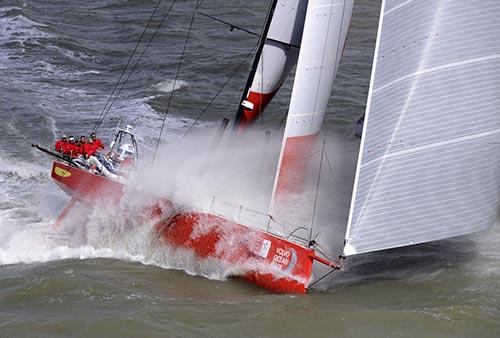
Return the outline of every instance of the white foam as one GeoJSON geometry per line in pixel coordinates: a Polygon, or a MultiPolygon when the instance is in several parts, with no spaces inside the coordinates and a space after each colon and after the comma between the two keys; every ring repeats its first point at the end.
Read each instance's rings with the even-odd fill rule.
{"type": "Polygon", "coordinates": [[[0,242],[0,264],[11,264],[43,262],[66,259],[113,258],[138,262],[148,265],[153,265],[169,269],[181,269],[192,275],[201,275],[211,279],[217,279],[222,280],[233,274],[233,268],[214,259],[199,260],[190,250],[172,248],[159,240],[152,231],[152,224],[146,222],[142,224],[142,209],[145,199],[122,200],[119,206],[97,208],[82,222],[78,215],[78,210],[71,212],[71,219],[60,229],[53,229],[48,222],[38,225],[32,224],[27,226],[21,231],[14,231],[6,241],[0,242]]]}
{"type": "Polygon", "coordinates": [[[176,80],[170,79],[166,79],[166,80],[159,83],[155,85],[155,88],[159,91],[167,93],[169,93],[175,90],[177,90],[181,88],[186,87],[189,85],[186,81],[180,80],[174,81],[176,80]],[[175,82],[175,86],[174,88],[174,84],[175,82]]]}
{"type": "Polygon", "coordinates": [[[53,35],[38,28],[45,28],[49,26],[31,20],[22,15],[19,15],[7,17],[3,16],[10,10],[21,10],[20,8],[12,7],[5,8],[0,8],[0,43],[15,42],[19,42],[22,44],[28,40],[52,37],[53,35]]]}
{"type": "Polygon", "coordinates": [[[76,74],[80,75],[95,74],[101,74],[101,72],[96,70],[91,70],[87,71],[79,72],[76,74]]]}
{"type": "Polygon", "coordinates": [[[16,176],[21,179],[26,179],[28,180],[33,179],[48,178],[50,174],[50,166],[42,166],[32,162],[17,162],[13,160],[5,158],[0,154],[0,173],[4,174],[8,174],[16,176]]]}

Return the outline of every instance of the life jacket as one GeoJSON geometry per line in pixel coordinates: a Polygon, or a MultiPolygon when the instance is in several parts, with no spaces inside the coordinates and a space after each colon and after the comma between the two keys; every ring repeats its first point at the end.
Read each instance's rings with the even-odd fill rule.
{"type": "Polygon", "coordinates": [[[78,152],[80,155],[83,154],[83,150],[82,145],[80,142],[81,141],[79,141],[75,143],[75,145],[77,148],[78,152]]]}
{"type": "Polygon", "coordinates": [[[58,140],[55,144],[54,149],[55,147],[56,152],[58,152],[63,153],[63,149],[68,143],[68,141],[66,141],[58,140]]]}
{"type": "Polygon", "coordinates": [[[104,149],[104,145],[101,140],[96,138],[97,139],[93,140],[94,147],[96,150],[97,151],[104,149]]]}
{"type": "Polygon", "coordinates": [[[63,148],[63,153],[72,157],[73,158],[77,158],[79,155],[79,150],[77,145],[73,143],[68,142],[66,146],[64,147],[63,148]]]}
{"type": "Polygon", "coordinates": [[[83,154],[84,154],[86,158],[89,158],[91,156],[95,155],[96,151],[96,150],[93,143],[84,143],[86,144],[82,144],[83,154]]]}

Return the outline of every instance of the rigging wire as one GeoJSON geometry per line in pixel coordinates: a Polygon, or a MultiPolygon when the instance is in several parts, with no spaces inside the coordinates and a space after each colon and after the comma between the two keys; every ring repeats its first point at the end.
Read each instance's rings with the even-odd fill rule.
{"type": "Polygon", "coordinates": [[[247,98],[248,94],[256,74],[258,65],[261,58],[264,47],[267,40],[267,36],[271,25],[273,15],[277,5],[278,0],[272,0],[267,13],[265,24],[262,29],[260,36],[258,48],[257,50],[248,75],[247,80],[240,99],[238,104],[234,127],[239,127],[243,113],[244,106],[242,105],[243,101],[247,98]]]}
{"type": "MultiPolygon", "coordinates": [[[[194,21],[196,14],[196,9],[199,6],[200,0],[196,0],[195,9],[192,14],[187,34],[184,43],[177,69],[174,80],[172,89],[173,87],[174,89],[178,79],[180,73],[181,67],[183,63],[187,45],[190,37],[194,21]]],[[[169,112],[170,107],[175,90],[172,90],[170,93],[166,109],[163,118],[162,123],[153,155],[151,164],[153,164],[155,160],[158,148],[160,144],[162,134],[164,129],[167,116],[169,112]]]]}
{"type": "Polygon", "coordinates": [[[325,153],[325,157],[327,161],[327,165],[328,163],[330,173],[337,187],[343,195],[345,192],[341,185],[340,186],[339,182],[336,177],[333,168],[333,166],[330,161],[328,155],[328,153],[325,153]]]}
{"type": "MultiPolygon", "coordinates": [[[[264,118],[263,109],[264,87],[264,76],[265,74],[264,69],[265,61],[264,63],[265,57],[264,59],[265,43],[264,45],[259,62],[257,65],[257,72],[258,70],[259,63],[261,66],[261,73],[260,86],[260,90],[263,95],[261,97],[259,101],[259,116],[256,118],[260,118],[261,125],[260,126],[261,129],[264,129],[264,118]]],[[[250,85],[249,92],[250,94],[251,87],[250,85]]],[[[266,39],[267,41],[267,36],[266,39]]]]}
{"type": "Polygon", "coordinates": [[[198,10],[203,4],[205,0],[198,0],[196,5],[195,6],[195,10],[198,10]]]}
{"type": "Polygon", "coordinates": [[[183,135],[182,138],[184,138],[192,129],[199,121],[202,117],[207,111],[214,101],[220,94],[234,77],[238,72],[241,67],[245,64],[247,60],[254,52],[258,46],[258,44],[252,48],[247,54],[226,80],[222,87],[218,90],[216,94],[210,99],[208,103],[197,117],[195,120],[183,135]]]}
{"type": "Polygon", "coordinates": [[[236,25],[221,19],[215,17],[205,13],[201,12],[198,11],[197,14],[208,18],[218,22],[226,25],[229,26],[231,31],[235,29],[238,30],[240,30],[254,36],[260,37],[261,36],[257,33],[250,30],[236,25]]]}
{"type": "Polygon", "coordinates": [[[102,110],[94,127],[93,131],[95,132],[100,124],[102,123],[102,118],[103,120],[106,109],[118,87],[132,60],[135,55],[138,48],[146,32],[162,1],[163,0],[159,0],[154,9],[148,20],[146,25],[133,50],[125,66],[122,71],[118,80],[115,85],[102,110]]]}
{"type": "Polygon", "coordinates": [[[324,134],[321,154],[320,163],[316,187],[316,191],[314,203],[312,219],[310,233],[309,239],[311,240],[312,238],[313,230],[314,226],[317,207],[319,195],[319,188],[321,177],[321,173],[323,165],[323,161],[325,152],[326,138],[326,132],[324,128],[323,129],[324,134]]]}
{"type": "Polygon", "coordinates": [[[332,270],[325,274],[321,277],[309,285],[308,288],[310,288],[325,278],[331,274],[336,271],[340,270],[342,269],[332,268],[332,270]]]}
{"type": "Polygon", "coordinates": [[[112,99],[107,108],[106,107],[117,87],[120,83],[121,79],[125,73],[145,33],[148,28],[151,21],[162,0],[160,0],[157,5],[144,30],[130,58],[119,79],[102,112],[95,126],[93,132],[98,131],[97,130],[104,120],[106,116],[109,112],[112,106],[118,98],[131,76],[142,59],[142,58],[170,13],[177,0],[173,0],[173,1],[164,15],[161,21],[157,27],[139,56],[114,98],[112,99]]]}
{"type": "Polygon", "coordinates": [[[121,81],[129,66],[142,40],[152,21],[152,20],[156,13],[162,1],[163,0],[159,0],[154,9],[148,20],[146,25],[139,38],[127,62],[120,75],[118,80],[115,85],[102,110],[94,127],[93,131],[95,132],[97,128],[100,124],[101,119],[105,111],[121,81]]]}
{"type": "MultiPolygon", "coordinates": [[[[310,235],[310,239],[312,239],[313,230],[315,221],[315,217],[317,208],[317,204],[319,196],[319,186],[320,182],[324,156],[325,155],[326,135],[325,123],[323,123],[323,129],[324,135],[321,156],[320,164],[317,181],[313,212],[311,226],[310,235]]],[[[319,90],[316,90],[316,94],[314,102],[314,107],[313,111],[315,111],[318,102],[319,90]]],[[[344,3],[342,14],[342,18],[340,22],[343,22],[344,18],[346,4],[344,3]]],[[[324,63],[325,54],[327,49],[325,47],[324,49],[322,57],[321,63],[324,63]]],[[[338,38],[338,45],[340,45],[341,33],[342,33],[340,30],[338,38]]],[[[330,27],[332,16],[328,19],[328,23],[327,30],[329,26],[330,27]]],[[[338,54],[335,59],[338,60],[338,54]]],[[[324,46],[326,46],[326,40],[324,46]]],[[[313,117],[314,120],[314,114],[313,117]]]]}
{"type": "Polygon", "coordinates": [[[282,117],[278,123],[275,127],[274,129],[276,134],[281,130],[281,128],[285,126],[285,123],[288,115],[288,111],[285,112],[282,117]]]}
{"type": "MultiPolygon", "coordinates": [[[[229,22],[224,20],[205,13],[198,11],[197,10],[197,14],[208,18],[228,26],[230,31],[236,30],[240,30],[251,35],[255,36],[260,38],[262,36],[260,34],[248,29],[229,22]]],[[[292,47],[296,48],[300,48],[300,46],[284,42],[277,39],[274,39],[268,36],[266,38],[266,42],[269,41],[277,43],[283,45],[288,49],[292,47]]]]}

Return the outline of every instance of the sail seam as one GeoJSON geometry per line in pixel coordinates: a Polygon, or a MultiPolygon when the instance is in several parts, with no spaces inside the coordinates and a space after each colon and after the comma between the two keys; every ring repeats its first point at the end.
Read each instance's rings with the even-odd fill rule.
{"type": "Polygon", "coordinates": [[[386,16],[395,11],[407,5],[416,0],[408,0],[388,10],[384,13],[384,16],[386,16]]]}
{"type": "Polygon", "coordinates": [[[458,67],[485,62],[493,60],[500,59],[500,54],[494,54],[492,55],[469,59],[456,62],[449,63],[434,67],[417,71],[403,76],[392,81],[374,90],[373,92],[377,93],[384,90],[389,87],[399,83],[406,80],[414,78],[418,76],[427,74],[458,67]]]}
{"type": "Polygon", "coordinates": [[[373,159],[370,161],[363,164],[362,167],[366,167],[369,166],[375,162],[399,156],[417,152],[434,148],[443,146],[472,140],[497,134],[500,134],[500,128],[485,132],[472,134],[465,136],[448,140],[415,147],[414,148],[402,150],[387,154],[388,155],[383,155],[373,159]]]}

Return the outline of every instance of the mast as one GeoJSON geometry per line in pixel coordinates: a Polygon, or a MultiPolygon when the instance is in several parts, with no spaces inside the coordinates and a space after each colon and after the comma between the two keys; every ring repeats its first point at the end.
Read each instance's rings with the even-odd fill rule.
{"type": "Polygon", "coordinates": [[[250,88],[254,79],[257,69],[267,37],[273,16],[278,0],[272,0],[272,2],[267,15],[264,27],[261,34],[258,47],[255,56],[244,88],[239,102],[237,111],[236,115],[235,124],[237,126],[241,119],[243,111],[245,102],[250,88]]]}
{"type": "Polygon", "coordinates": [[[422,1],[390,0],[383,3],[364,128],[344,249],[345,256],[429,242],[467,234],[487,228],[495,223],[500,202],[500,152],[497,145],[500,135],[500,44],[491,42],[500,40],[500,2],[496,0],[483,0],[479,7],[477,2],[452,0],[422,1]]]}

